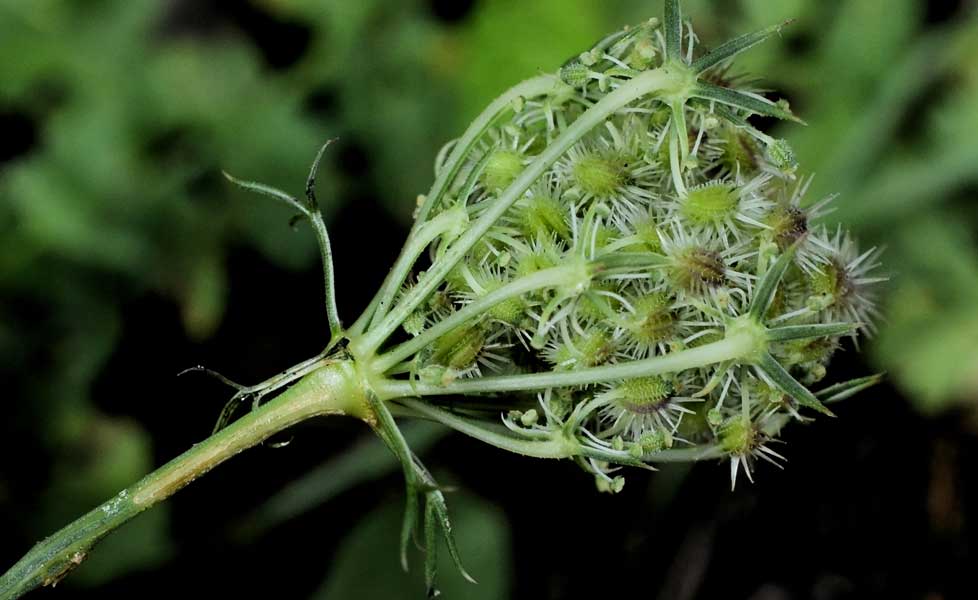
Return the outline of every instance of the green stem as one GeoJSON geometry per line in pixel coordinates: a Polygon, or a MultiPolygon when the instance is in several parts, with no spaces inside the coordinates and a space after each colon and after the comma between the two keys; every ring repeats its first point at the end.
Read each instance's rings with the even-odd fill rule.
{"type": "Polygon", "coordinates": [[[504,434],[493,432],[485,426],[421,401],[405,398],[396,400],[418,415],[432,420],[498,448],[529,457],[558,459],[571,457],[579,454],[579,444],[572,439],[554,438],[543,440],[527,440],[504,434]]]}
{"type": "MultiPolygon", "coordinates": [[[[500,116],[510,109],[514,101],[523,98],[531,98],[552,92],[560,83],[553,75],[542,75],[524,81],[509,89],[489,105],[471,124],[452,149],[423,203],[419,208],[405,247],[398,262],[407,254],[407,247],[425,223],[431,210],[439,202],[457,173],[471,149],[500,116]]],[[[372,320],[378,320],[386,316],[386,308],[381,306],[379,298],[388,289],[396,289],[404,282],[413,260],[406,269],[394,267],[389,273],[371,305],[357,320],[354,326],[355,333],[359,335],[372,320]]]]}
{"type": "MultiPolygon", "coordinates": [[[[379,294],[376,294],[366,308],[357,319],[352,326],[347,329],[347,335],[351,338],[361,335],[368,325],[376,310],[381,298],[379,294]]],[[[388,275],[389,278],[393,270],[388,275]]],[[[385,279],[384,285],[387,284],[385,279]]]]}
{"type": "Polygon", "coordinates": [[[0,578],[0,600],[10,600],[19,597],[37,587],[54,585],[81,563],[97,542],[112,531],[137,515],[167,498],[197,478],[238,453],[299,422],[315,416],[345,414],[371,421],[362,388],[351,364],[343,362],[330,364],[312,373],[271,401],[185,452],[132,486],[36,545],[0,578]]]}
{"type": "Polygon", "coordinates": [[[340,321],[336,302],[335,283],[331,245],[326,226],[321,213],[317,209],[309,214],[309,220],[317,238],[321,256],[321,260],[324,279],[324,287],[327,317],[331,336],[331,344],[338,340],[342,334],[342,326],[340,321]]]}
{"type": "MultiPolygon", "coordinates": [[[[493,446],[514,453],[535,458],[560,459],[600,454],[588,449],[572,438],[553,432],[550,438],[537,440],[520,439],[511,434],[494,432],[485,425],[460,416],[419,400],[408,398],[396,399],[397,404],[403,405],[414,415],[429,419],[493,446]]],[[[677,462],[689,462],[719,458],[727,453],[718,445],[711,444],[681,448],[671,448],[644,456],[642,460],[646,462],[670,463],[677,462]]]]}
{"type": "Polygon", "coordinates": [[[750,332],[738,331],[721,340],[697,347],[654,357],[610,365],[564,371],[482,377],[458,380],[444,385],[429,384],[421,382],[394,380],[374,381],[373,388],[380,398],[385,399],[438,395],[511,392],[538,390],[554,387],[577,386],[677,372],[750,356],[757,348],[757,337],[750,332]]]}
{"type": "Polygon", "coordinates": [[[463,135],[456,143],[418,212],[412,234],[427,218],[428,214],[445,193],[473,146],[501,115],[511,107],[514,101],[548,94],[553,92],[563,85],[554,75],[546,74],[525,80],[506,91],[490,104],[470,125],[463,135]]]}
{"type": "Polygon", "coordinates": [[[430,221],[423,224],[414,234],[409,237],[384,283],[378,296],[378,300],[372,313],[372,318],[380,319],[385,316],[401,285],[407,278],[411,270],[418,258],[433,241],[442,235],[461,228],[467,221],[468,217],[466,211],[462,207],[441,213],[430,221]]]}
{"type": "Polygon", "coordinates": [[[623,84],[585,112],[539,154],[509,186],[431,268],[424,277],[387,316],[350,345],[356,355],[365,356],[375,352],[387,338],[434,290],[464,256],[526,190],[575,143],[614,113],[635,100],[657,92],[664,92],[670,95],[681,94],[689,83],[687,74],[669,67],[647,71],[623,84]]]}
{"type": "Polygon", "coordinates": [[[586,283],[591,278],[587,267],[582,265],[568,265],[546,269],[518,278],[474,300],[464,307],[438,323],[425,330],[413,339],[403,343],[377,358],[371,366],[376,373],[383,373],[432,343],[445,333],[470,320],[478,317],[499,303],[532,291],[568,284],[572,285],[582,280],[586,283]]]}

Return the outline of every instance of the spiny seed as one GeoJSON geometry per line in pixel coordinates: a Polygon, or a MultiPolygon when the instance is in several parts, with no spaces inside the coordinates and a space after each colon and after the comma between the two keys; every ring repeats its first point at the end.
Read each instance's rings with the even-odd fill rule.
{"type": "Polygon", "coordinates": [[[641,244],[641,249],[653,253],[662,253],[662,244],[658,227],[652,219],[638,222],[636,227],[635,236],[641,244]]]}
{"type": "Polygon", "coordinates": [[[573,167],[573,176],[576,183],[585,194],[600,198],[609,197],[619,190],[624,180],[623,171],[619,162],[613,159],[596,155],[587,155],[578,160],[573,167]]]}
{"type": "Polygon", "coordinates": [[[687,290],[694,291],[703,287],[716,287],[726,282],[724,263],[718,252],[702,248],[694,248],[681,255],[677,266],[678,284],[687,290]]]}
{"type": "Polygon", "coordinates": [[[531,238],[556,236],[561,239],[570,239],[570,230],[566,220],[567,211],[561,205],[559,201],[552,197],[543,195],[536,195],[529,199],[522,208],[522,219],[521,226],[526,235],[531,238]]]}
{"type": "Polygon", "coordinates": [[[589,68],[580,62],[575,60],[569,63],[560,69],[559,75],[563,82],[573,87],[577,88],[581,87],[587,83],[589,76],[589,68]]]}
{"type": "Polygon", "coordinates": [[[629,331],[643,342],[650,345],[665,341],[671,337],[675,329],[675,319],[670,309],[671,301],[668,295],[659,293],[644,296],[634,302],[635,313],[628,325],[629,331]]]}
{"type": "Polygon", "coordinates": [[[651,414],[659,410],[664,402],[668,400],[670,395],[673,391],[672,385],[663,378],[655,376],[624,381],[615,391],[620,395],[618,402],[622,408],[635,414],[651,414]]]}
{"type": "Polygon", "coordinates": [[[756,448],[758,439],[758,432],[750,419],[739,416],[735,416],[723,424],[719,432],[720,442],[723,449],[730,454],[743,456],[749,454],[756,448]]]}
{"type": "Polygon", "coordinates": [[[831,298],[833,305],[842,302],[853,292],[854,286],[847,275],[845,267],[834,261],[820,267],[820,271],[814,273],[811,278],[811,288],[814,294],[831,298]]]}
{"type": "Polygon", "coordinates": [[[517,323],[524,318],[526,307],[524,302],[519,298],[510,298],[493,306],[489,311],[489,315],[494,319],[501,322],[512,325],[517,323]]]}
{"type": "Polygon", "coordinates": [[[523,170],[522,156],[517,152],[509,150],[495,150],[490,156],[486,163],[481,179],[486,188],[492,191],[498,191],[506,188],[523,170]]]}
{"type": "Polygon", "coordinates": [[[681,213],[694,224],[699,225],[710,224],[728,218],[736,211],[739,201],[738,194],[732,185],[724,183],[713,183],[689,190],[687,197],[681,201],[681,213]]]}
{"type": "Polygon", "coordinates": [[[463,326],[455,329],[441,337],[437,340],[430,359],[430,364],[439,365],[456,369],[463,369],[472,365],[482,350],[485,342],[485,337],[481,327],[467,327],[463,326]]]}
{"type": "Polygon", "coordinates": [[[734,173],[748,171],[756,169],[758,165],[757,156],[760,150],[753,138],[737,129],[730,127],[723,127],[723,153],[720,161],[727,172],[734,173]]]}
{"type": "Polygon", "coordinates": [[[809,231],[808,217],[806,212],[796,207],[786,205],[775,208],[768,216],[767,223],[772,229],[775,240],[780,250],[784,251],[809,231]]]}

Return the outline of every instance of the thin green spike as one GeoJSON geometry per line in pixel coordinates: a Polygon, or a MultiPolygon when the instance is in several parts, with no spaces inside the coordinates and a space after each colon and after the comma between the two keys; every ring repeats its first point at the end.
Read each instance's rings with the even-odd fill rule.
{"type": "Polygon", "coordinates": [[[322,159],[327,148],[339,138],[331,138],[324,143],[320,148],[311,166],[309,174],[306,181],[305,194],[311,210],[316,210],[319,208],[315,192],[315,185],[319,167],[322,159]]]}
{"type": "Polygon", "coordinates": [[[222,171],[223,176],[232,183],[240,187],[249,191],[270,197],[286,204],[292,208],[298,211],[304,216],[310,218],[310,211],[293,197],[286,193],[273,187],[257,182],[247,181],[238,179],[225,171],[222,171]]]}
{"type": "Polygon", "coordinates": [[[417,525],[419,484],[414,458],[406,441],[386,405],[371,393],[367,399],[377,418],[377,422],[374,429],[401,464],[405,477],[407,498],[404,518],[401,529],[400,542],[401,546],[400,550],[402,567],[407,571],[408,565],[408,549],[412,535],[417,525]]]}
{"type": "Polygon", "coordinates": [[[471,583],[476,584],[478,583],[466,570],[463,565],[461,559],[455,540],[444,497],[441,491],[432,491],[427,496],[428,505],[434,507],[434,511],[438,519],[438,523],[442,533],[451,558],[456,567],[464,578],[471,583]]]}
{"type": "Polygon", "coordinates": [[[718,86],[701,81],[696,84],[691,96],[747,110],[755,114],[793,121],[805,125],[807,123],[776,103],[735,90],[718,86]]]}
{"type": "Polygon", "coordinates": [[[756,365],[771,381],[781,392],[794,398],[798,403],[828,416],[836,416],[822,404],[816,396],[788,373],[775,358],[768,353],[762,353],[756,365]]]}
{"type": "Polygon", "coordinates": [[[240,403],[245,397],[245,395],[237,392],[224,406],[212,431],[212,435],[225,428],[232,420],[234,414],[240,403]]]}
{"type": "Polygon", "coordinates": [[[695,61],[692,66],[693,70],[697,73],[701,73],[706,70],[734,57],[739,54],[766,40],[774,34],[779,34],[783,28],[795,20],[791,19],[758,31],[737,37],[721,45],[695,61]]]}
{"type": "Polygon", "coordinates": [[[858,323],[831,323],[827,324],[817,324],[786,326],[768,329],[767,332],[767,340],[775,342],[813,338],[834,337],[845,335],[855,331],[862,325],[858,323]]]}
{"type": "Polygon", "coordinates": [[[428,502],[425,509],[424,525],[425,535],[425,581],[428,598],[433,598],[439,595],[440,592],[435,588],[435,581],[437,573],[437,537],[438,519],[433,502],[428,502]]]}
{"type": "Polygon", "coordinates": [[[791,263],[798,245],[797,241],[784,251],[774,264],[769,266],[763,275],[755,290],[749,309],[749,314],[759,322],[763,320],[773,300],[777,287],[791,263]]]}
{"type": "Polygon", "coordinates": [[[732,109],[734,108],[721,104],[719,104],[714,106],[713,110],[716,115],[726,121],[738,128],[747,128],[754,129],[746,120],[745,118],[732,109]]]}
{"type": "Polygon", "coordinates": [[[408,556],[408,551],[412,537],[417,525],[419,505],[418,504],[418,494],[412,490],[407,490],[405,511],[400,536],[400,558],[402,567],[404,571],[408,571],[409,567],[408,556]]]}
{"type": "Polygon", "coordinates": [[[297,211],[310,222],[316,235],[320,250],[324,279],[327,318],[330,329],[332,343],[339,339],[342,334],[342,326],[339,320],[336,302],[334,274],[331,245],[326,226],[317,202],[314,189],[316,176],[324,152],[334,140],[330,139],[322,146],[316,156],[307,179],[305,190],[307,201],[305,206],[289,194],[267,185],[256,182],[240,180],[222,170],[223,175],[231,182],[247,190],[270,197],[286,204],[297,211]]]}
{"type": "Polygon", "coordinates": [[[815,393],[815,396],[820,399],[823,403],[832,403],[844,400],[868,388],[879,384],[885,378],[885,373],[879,373],[870,376],[859,378],[836,384],[815,393]]]}
{"type": "Polygon", "coordinates": [[[335,273],[330,239],[315,192],[316,177],[325,151],[337,138],[333,138],[325,142],[320,148],[313,162],[306,182],[305,191],[308,207],[308,217],[316,235],[320,251],[324,282],[324,289],[327,317],[331,335],[331,343],[339,340],[343,332],[341,323],[339,319],[335,289],[335,273]]]}
{"type": "Polygon", "coordinates": [[[666,58],[670,60],[682,61],[681,45],[682,35],[682,15],[679,0],[665,0],[664,13],[664,24],[666,44],[666,58]]]}

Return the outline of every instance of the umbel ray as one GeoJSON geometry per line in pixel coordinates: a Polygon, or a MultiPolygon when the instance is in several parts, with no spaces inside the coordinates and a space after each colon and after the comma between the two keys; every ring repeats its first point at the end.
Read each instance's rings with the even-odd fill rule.
{"type": "Polygon", "coordinates": [[[236,390],[212,436],[42,542],[0,578],[0,598],[15,598],[38,586],[54,584],[85,559],[98,539],[228,458],[307,418],[343,414],[366,422],[401,462],[408,494],[401,540],[403,566],[412,537],[424,546],[428,594],[435,595],[435,556],[440,538],[462,572],[443,491],[404,440],[397,419],[429,419],[504,450],[531,457],[573,460],[608,493],[623,489],[625,466],[652,469],[658,462],[726,461],[732,486],[741,472],[750,479],[759,460],[780,466],[783,456],[775,446],[787,424],[832,414],[828,406],[880,381],[878,375],[824,386],[830,359],[846,337],[855,340],[873,329],[879,252],[861,251],[846,230],[821,224],[829,199],[807,198],[810,178],[801,176],[789,145],[751,126],[752,115],[797,121],[785,101],[773,101],[730,72],[732,58],[780,31],[784,22],[703,51],[677,0],[667,0],[663,16],[611,34],[552,73],[522,81],[498,97],[436,159],[436,181],[419,200],[408,239],[371,303],[349,327],[337,315],[330,240],[313,190],[322,147],[300,198],[258,183],[227,177],[240,186],[282,202],[313,227],[322,255],[329,340],[323,352],[258,385],[244,386],[215,374],[236,390]]]}

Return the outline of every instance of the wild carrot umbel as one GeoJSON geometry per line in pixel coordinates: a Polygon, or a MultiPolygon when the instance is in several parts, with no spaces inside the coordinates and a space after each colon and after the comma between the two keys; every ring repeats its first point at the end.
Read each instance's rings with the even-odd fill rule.
{"type": "Polygon", "coordinates": [[[436,537],[443,537],[454,560],[459,564],[443,492],[406,443],[394,417],[431,419],[494,446],[530,457],[572,459],[595,478],[599,489],[617,493],[625,483],[620,467],[653,468],[656,462],[726,460],[732,487],[741,471],[750,479],[759,459],[779,466],[784,457],[774,448],[786,424],[832,414],[827,406],[879,381],[875,376],[809,390],[825,378],[832,356],[842,343],[872,330],[878,252],[861,252],[847,232],[819,224],[828,200],[805,196],[810,180],[800,175],[790,146],[750,125],[754,115],[797,121],[784,100],[772,100],[728,75],[730,62],[739,53],[779,32],[783,23],[701,52],[693,30],[681,17],[678,0],[668,0],[664,16],[611,34],[552,73],[525,80],[500,96],[437,156],[434,186],[418,200],[414,223],[403,249],[373,301],[348,328],[337,316],[329,239],[314,192],[318,154],[302,199],[257,183],[231,181],[284,203],[313,226],[322,252],[330,340],[322,353],[259,385],[243,386],[217,375],[236,390],[212,437],[38,546],[0,580],[0,598],[13,598],[38,585],[55,582],[83,558],[99,537],[235,453],[300,420],[321,414],[348,414],[369,424],[401,462],[408,490],[402,538],[402,560],[415,531],[423,529],[429,594],[434,594],[436,537]],[[251,411],[235,421],[235,412],[248,401],[251,411]]]}

